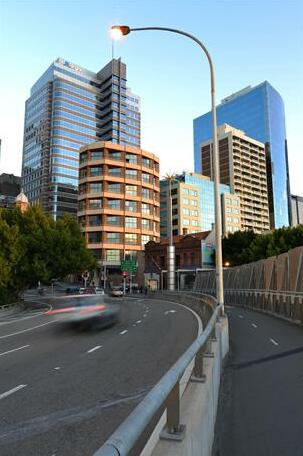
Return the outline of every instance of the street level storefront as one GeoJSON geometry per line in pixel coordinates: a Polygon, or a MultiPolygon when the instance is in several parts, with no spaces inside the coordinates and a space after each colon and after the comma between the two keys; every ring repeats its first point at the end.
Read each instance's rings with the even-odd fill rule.
{"type": "MultiPolygon", "coordinates": [[[[175,247],[176,275],[176,282],[178,290],[192,289],[194,283],[196,272],[202,269],[212,269],[214,266],[214,256],[215,248],[213,231],[206,231],[193,234],[173,236],[173,243],[175,247]]],[[[164,238],[159,242],[150,241],[145,246],[145,284],[150,290],[161,289],[166,289],[167,257],[168,238],[164,238]]]]}

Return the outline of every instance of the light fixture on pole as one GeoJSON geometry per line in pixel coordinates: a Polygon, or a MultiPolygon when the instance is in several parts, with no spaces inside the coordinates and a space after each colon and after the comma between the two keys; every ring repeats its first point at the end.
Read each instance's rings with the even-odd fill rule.
{"type": "Polygon", "coordinates": [[[168,185],[168,192],[167,190],[168,198],[168,202],[167,213],[168,217],[169,237],[168,235],[169,241],[167,249],[167,289],[171,291],[175,291],[175,247],[173,244],[173,237],[172,204],[172,183],[175,179],[175,174],[171,173],[167,173],[165,177],[168,185]]]}
{"type": "Polygon", "coordinates": [[[162,31],[169,32],[185,36],[196,42],[206,55],[210,69],[211,91],[212,132],[213,134],[213,156],[214,178],[214,192],[215,214],[215,228],[216,250],[216,289],[217,303],[222,306],[222,313],[224,313],[223,265],[222,262],[222,247],[221,243],[222,239],[221,212],[221,205],[219,187],[219,161],[218,142],[217,131],[216,108],[216,96],[215,77],[214,66],[210,55],[204,44],[194,36],[178,29],[162,27],[149,27],[131,28],[125,25],[115,25],[111,27],[111,32],[113,39],[118,39],[132,32],[139,31],[162,31]]]}

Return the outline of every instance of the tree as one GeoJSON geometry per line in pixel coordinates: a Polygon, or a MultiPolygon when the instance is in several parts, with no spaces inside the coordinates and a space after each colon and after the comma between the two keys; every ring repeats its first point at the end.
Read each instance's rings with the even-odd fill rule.
{"type": "Polygon", "coordinates": [[[224,263],[229,262],[231,266],[236,266],[244,263],[248,261],[246,249],[251,245],[257,235],[251,230],[246,231],[238,231],[234,233],[230,233],[227,237],[223,238],[222,243],[223,259],[224,263]]]}

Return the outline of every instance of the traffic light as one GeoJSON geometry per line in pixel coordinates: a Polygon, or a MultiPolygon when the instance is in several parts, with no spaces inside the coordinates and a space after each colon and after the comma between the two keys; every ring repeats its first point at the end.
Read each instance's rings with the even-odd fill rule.
{"type": "Polygon", "coordinates": [[[128,276],[128,273],[125,271],[124,270],[122,274],[124,278],[128,276]]]}

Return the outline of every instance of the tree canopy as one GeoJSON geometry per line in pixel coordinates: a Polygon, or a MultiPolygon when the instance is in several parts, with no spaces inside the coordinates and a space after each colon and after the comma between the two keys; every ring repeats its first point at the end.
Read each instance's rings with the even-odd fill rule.
{"type": "Polygon", "coordinates": [[[52,278],[63,278],[69,274],[82,272],[95,266],[95,260],[92,254],[86,247],[85,239],[76,220],[69,216],[65,216],[57,221],[46,215],[39,206],[32,206],[24,214],[18,209],[11,210],[5,209],[0,209],[0,302],[14,298],[23,290],[40,282],[49,283],[52,278]]]}
{"type": "Polygon", "coordinates": [[[294,227],[285,227],[274,230],[258,235],[251,231],[240,231],[230,234],[222,240],[223,258],[224,262],[229,262],[231,266],[235,266],[256,261],[281,254],[293,248],[303,245],[303,225],[299,225],[294,227]]]}

